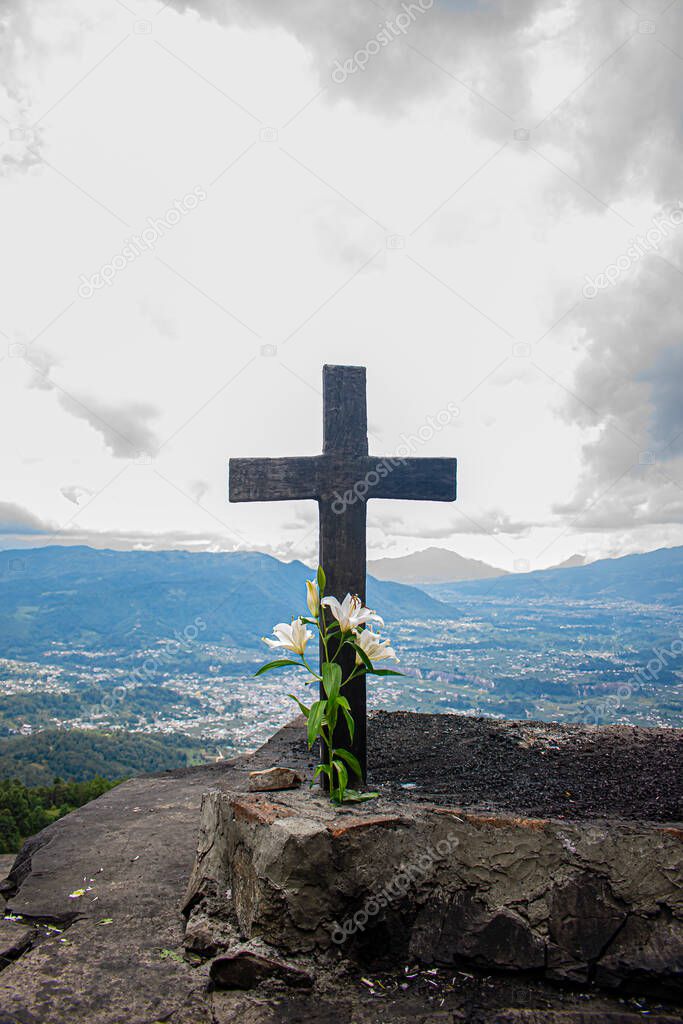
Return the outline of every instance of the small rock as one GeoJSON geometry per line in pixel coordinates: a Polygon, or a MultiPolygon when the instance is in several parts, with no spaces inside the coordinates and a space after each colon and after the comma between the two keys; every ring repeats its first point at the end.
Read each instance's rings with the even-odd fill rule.
{"type": "Polygon", "coordinates": [[[267,979],[275,978],[284,982],[289,986],[310,988],[313,984],[313,978],[306,972],[283,962],[274,960],[249,950],[241,950],[235,953],[223,955],[213,961],[210,968],[210,977],[217,987],[235,989],[251,989],[267,979]]]}
{"type": "Polygon", "coordinates": [[[299,773],[292,769],[280,766],[276,766],[269,769],[260,771],[253,771],[249,773],[249,791],[258,792],[291,789],[298,787],[302,784],[303,778],[299,773]]]}
{"type": "Polygon", "coordinates": [[[34,928],[25,925],[21,922],[4,919],[0,919],[0,963],[17,958],[22,953],[31,945],[36,933],[34,928]]]}
{"type": "Polygon", "coordinates": [[[195,910],[191,915],[186,926],[184,941],[185,950],[208,957],[215,956],[219,948],[215,931],[216,931],[207,915],[195,910]]]}

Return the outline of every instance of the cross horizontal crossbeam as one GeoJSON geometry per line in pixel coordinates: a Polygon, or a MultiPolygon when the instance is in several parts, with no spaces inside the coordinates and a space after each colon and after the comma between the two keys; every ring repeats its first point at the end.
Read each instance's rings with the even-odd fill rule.
{"type": "MultiPolygon", "coordinates": [[[[456,497],[456,460],[449,458],[426,458],[372,457],[368,453],[365,367],[326,365],[323,369],[323,406],[324,422],[322,455],[285,458],[239,458],[230,460],[229,497],[231,502],[315,499],[319,506],[319,560],[327,575],[327,593],[342,599],[348,591],[365,601],[366,563],[366,502],[372,498],[454,501],[456,497]]],[[[344,721],[338,725],[334,745],[351,749],[361,765],[364,782],[366,773],[366,676],[358,675],[347,692],[355,725],[352,741],[344,721]]],[[[340,656],[343,678],[347,678],[354,666],[354,652],[345,646],[340,656]]]]}
{"type": "Polygon", "coordinates": [[[230,459],[230,500],[234,502],[312,499],[332,501],[336,498],[349,502],[374,498],[445,501],[454,501],[456,496],[456,468],[454,459],[440,458],[412,458],[330,455],[303,457],[230,459]]]}

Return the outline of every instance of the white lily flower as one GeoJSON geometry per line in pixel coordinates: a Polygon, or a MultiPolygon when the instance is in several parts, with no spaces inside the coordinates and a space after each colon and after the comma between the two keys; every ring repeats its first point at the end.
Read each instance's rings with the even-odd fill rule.
{"type": "Polygon", "coordinates": [[[307,642],[313,637],[312,632],[306,628],[300,617],[290,624],[280,623],[274,627],[273,632],[277,639],[273,640],[266,637],[261,638],[272,649],[284,649],[300,655],[304,654],[307,642]]]}
{"type": "MultiPolygon", "coordinates": [[[[390,659],[395,660],[397,663],[399,660],[391,646],[390,639],[382,640],[381,636],[372,632],[370,629],[366,628],[358,634],[357,643],[372,663],[379,661],[390,659]]],[[[356,664],[359,665],[363,663],[359,655],[356,651],[356,664]]]]}
{"type": "Polygon", "coordinates": [[[320,606],[320,601],[318,589],[315,582],[307,580],[306,582],[307,596],[307,604],[312,617],[317,618],[320,606]]]}
{"type": "Polygon", "coordinates": [[[356,595],[347,594],[342,603],[332,596],[323,598],[322,604],[328,607],[335,619],[339,622],[342,633],[346,633],[357,630],[360,626],[372,621],[384,625],[383,619],[373,611],[363,606],[360,598],[356,595]]]}

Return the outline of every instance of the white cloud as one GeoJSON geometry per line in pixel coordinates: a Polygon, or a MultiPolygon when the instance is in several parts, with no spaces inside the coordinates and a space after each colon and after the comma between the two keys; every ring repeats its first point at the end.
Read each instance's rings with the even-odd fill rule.
{"type": "Polygon", "coordinates": [[[640,16],[626,6],[525,0],[519,3],[436,3],[341,84],[331,81],[331,68],[364,47],[401,8],[355,1],[344,7],[321,0],[227,6],[214,0],[135,3],[137,15],[104,0],[34,0],[5,5],[0,46],[5,80],[0,100],[1,217],[12,246],[0,247],[0,269],[6,294],[0,319],[0,357],[22,342],[36,371],[17,358],[0,360],[0,425],[11,442],[3,496],[61,534],[132,544],[248,545],[313,558],[317,531],[314,505],[228,506],[225,465],[228,455],[308,454],[320,450],[320,367],[323,362],[362,362],[368,366],[371,451],[390,454],[435,413],[455,402],[460,415],[414,454],[459,456],[460,489],[457,507],[371,503],[369,544],[378,548],[452,536],[461,553],[490,560],[563,556],[677,540],[683,435],[680,401],[681,364],[680,241],[654,255],[591,301],[581,295],[586,275],[600,273],[658,211],[675,201],[681,153],[681,60],[671,52],[683,14],[680,3],[661,16],[644,0],[640,16]],[[120,254],[129,238],[199,185],[208,199],[88,301],[78,295],[79,282],[120,254]],[[138,451],[155,454],[150,467],[135,467],[138,451]]]}

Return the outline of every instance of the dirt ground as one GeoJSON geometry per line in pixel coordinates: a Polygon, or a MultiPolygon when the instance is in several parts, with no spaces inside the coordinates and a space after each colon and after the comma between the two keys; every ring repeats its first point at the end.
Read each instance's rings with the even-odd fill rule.
{"type": "Polygon", "coordinates": [[[276,990],[254,994],[215,991],[213,995],[214,1024],[341,1024],[636,1024],[647,1021],[653,1024],[679,1024],[683,1019],[681,1008],[636,996],[615,997],[593,991],[584,992],[548,985],[532,979],[457,970],[426,969],[407,964],[390,972],[368,969],[356,971],[341,970],[337,980],[318,985],[315,994],[276,990]]]}
{"type": "Polygon", "coordinates": [[[477,805],[542,817],[590,818],[605,817],[658,822],[679,822],[683,820],[683,730],[647,729],[625,726],[600,727],[559,725],[539,722],[509,722],[452,715],[375,712],[368,722],[369,783],[394,790],[409,789],[412,800],[433,799],[462,806],[477,805]]]}

